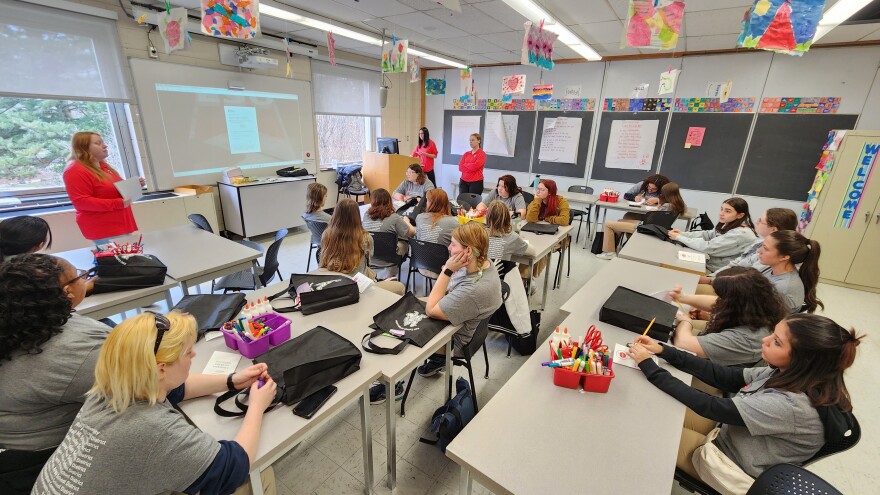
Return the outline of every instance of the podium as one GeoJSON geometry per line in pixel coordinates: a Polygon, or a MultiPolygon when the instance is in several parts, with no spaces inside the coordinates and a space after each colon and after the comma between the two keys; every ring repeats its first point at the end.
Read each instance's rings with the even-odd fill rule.
{"type": "Polygon", "coordinates": [[[362,175],[366,186],[371,192],[382,187],[392,193],[405,178],[406,171],[409,165],[420,163],[417,158],[405,155],[393,154],[387,154],[365,151],[363,157],[363,162],[362,175]]]}

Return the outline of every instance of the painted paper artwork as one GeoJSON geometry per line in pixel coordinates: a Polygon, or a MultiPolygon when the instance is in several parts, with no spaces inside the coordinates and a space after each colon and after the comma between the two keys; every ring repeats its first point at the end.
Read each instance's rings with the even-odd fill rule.
{"type": "Polygon", "coordinates": [[[470,68],[460,69],[460,94],[464,96],[470,95],[473,91],[473,84],[472,73],[470,68]]]}
{"type": "Polygon", "coordinates": [[[331,66],[336,66],[335,55],[335,40],[332,31],[328,31],[327,36],[328,55],[331,66]]]}
{"type": "Polygon", "coordinates": [[[549,100],[552,98],[553,88],[553,84],[540,84],[538,85],[534,85],[532,91],[532,98],[535,100],[549,100]]]}
{"type": "Polygon", "coordinates": [[[627,46],[641,48],[672,49],[676,47],[680,32],[685,5],[684,1],[668,0],[630,0],[624,42],[621,47],[627,46]]]}
{"type": "Polygon", "coordinates": [[[522,75],[515,75],[507,76],[502,78],[502,95],[523,94],[525,86],[526,77],[523,73],[522,75]]]}
{"type": "Polygon", "coordinates": [[[259,0],[201,0],[202,21],[201,28],[202,32],[209,35],[238,39],[253,39],[260,35],[259,12],[259,0]]]}
{"type": "Polygon", "coordinates": [[[810,47],[819,22],[823,15],[825,0],[759,0],[745,13],[742,24],[742,30],[736,46],[761,49],[799,56],[806,52],[810,47]]]}
{"type": "Polygon", "coordinates": [[[524,25],[525,32],[523,42],[521,56],[521,64],[526,65],[533,65],[546,70],[552,70],[554,66],[552,59],[553,51],[553,45],[557,39],[558,35],[547,30],[543,29],[543,24],[537,25],[531,22],[525,22],[524,25]]]}
{"type": "Polygon", "coordinates": [[[436,95],[445,95],[446,91],[446,79],[432,79],[428,78],[430,79],[425,79],[425,93],[427,96],[436,95]]]}
{"type": "Polygon", "coordinates": [[[658,95],[661,95],[674,93],[678,77],[681,71],[680,69],[671,69],[660,74],[660,79],[658,87],[658,95]]]}
{"type": "Polygon", "coordinates": [[[408,40],[398,40],[394,37],[391,43],[387,43],[383,46],[382,61],[382,72],[393,73],[407,72],[408,40]]]}
{"type": "Polygon", "coordinates": [[[418,82],[421,78],[421,73],[420,68],[417,57],[414,57],[412,61],[409,65],[409,82],[411,83],[418,82]]]}
{"type": "Polygon", "coordinates": [[[170,54],[175,51],[184,49],[187,36],[187,12],[185,8],[173,8],[166,12],[161,12],[157,14],[157,23],[161,38],[163,39],[166,54],[170,54]]]}

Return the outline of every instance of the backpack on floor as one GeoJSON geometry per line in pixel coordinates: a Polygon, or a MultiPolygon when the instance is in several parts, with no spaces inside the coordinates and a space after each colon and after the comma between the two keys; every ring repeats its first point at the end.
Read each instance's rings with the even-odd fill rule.
{"type": "Polygon", "coordinates": [[[441,451],[445,453],[446,447],[457,435],[475,416],[475,411],[472,391],[467,380],[459,377],[456,382],[456,388],[457,394],[444,405],[436,410],[432,417],[430,430],[438,436],[436,440],[420,438],[420,442],[432,445],[439,445],[441,451]]]}
{"type": "Polygon", "coordinates": [[[531,324],[531,332],[526,335],[510,336],[512,346],[519,354],[524,356],[533,354],[537,347],[537,339],[541,321],[541,313],[536,310],[533,310],[529,312],[531,324]]]}

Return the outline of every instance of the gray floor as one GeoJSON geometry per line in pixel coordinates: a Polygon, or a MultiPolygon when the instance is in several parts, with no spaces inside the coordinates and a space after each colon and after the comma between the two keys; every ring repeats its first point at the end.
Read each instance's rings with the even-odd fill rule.
{"type": "MultiPolygon", "coordinates": [[[[279,494],[362,494],[363,467],[356,405],[352,405],[334,421],[317,431],[275,465],[279,494]]],[[[811,469],[845,493],[873,493],[880,482],[875,466],[880,460],[880,427],[868,419],[880,417],[880,395],[874,395],[880,368],[870,365],[877,360],[880,340],[870,335],[862,345],[855,365],[847,374],[847,382],[863,431],[861,443],[852,450],[814,464],[811,469]]],[[[398,419],[398,487],[395,494],[457,494],[459,468],[435,447],[418,442],[419,437],[426,434],[430,416],[437,407],[443,381],[440,376],[426,379],[416,376],[407,406],[407,415],[398,419]]],[[[869,335],[880,315],[880,294],[857,291],[821,284],[819,294],[826,304],[826,314],[845,326],[854,326],[869,335]]],[[[602,267],[603,263],[578,245],[572,249],[572,276],[563,279],[562,288],[549,292],[547,309],[543,314],[541,340],[567,316],[559,308],[602,267]]],[[[476,360],[477,397],[480,404],[486,404],[526,359],[514,353],[510,359],[506,359],[506,341],[492,335],[487,342],[490,359],[490,378],[484,379],[485,369],[482,359],[476,360]]],[[[310,235],[304,232],[292,232],[285,240],[279,255],[281,270],[286,280],[290,273],[305,273],[310,235]]],[[[381,494],[389,491],[385,485],[386,452],[384,435],[385,411],[384,406],[372,406],[374,470],[376,474],[374,491],[381,494]]],[[[687,493],[674,483],[671,494],[687,493]]],[[[271,237],[255,239],[266,246],[272,242],[271,237]]],[[[475,495],[489,492],[475,483],[475,495]]],[[[209,290],[209,284],[203,284],[203,290],[209,290]]],[[[419,284],[417,295],[423,290],[419,284]]]]}

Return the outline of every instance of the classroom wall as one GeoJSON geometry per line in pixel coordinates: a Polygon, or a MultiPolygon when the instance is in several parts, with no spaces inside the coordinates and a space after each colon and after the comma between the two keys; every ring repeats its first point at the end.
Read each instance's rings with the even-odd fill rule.
{"type": "Polygon", "coordinates": [[[408,73],[385,74],[391,84],[386,106],[382,111],[380,136],[398,138],[401,154],[410,154],[417,144],[418,140],[418,131],[421,126],[421,98],[422,86],[421,81],[410,83],[408,73]]]}
{"type": "MultiPolygon", "coordinates": [[[[566,85],[582,85],[582,98],[596,98],[599,110],[604,98],[628,98],[634,86],[645,82],[650,84],[648,97],[657,97],[659,74],[671,67],[682,69],[675,94],[671,97],[704,97],[708,82],[733,80],[730,97],[755,97],[759,103],[762,97],[783,96],[839,96],[843,98],[839,113],[862,114],[856,129],[880,129],[880,115],[873,109],[880,108],[880,81],[877,76],[880,59],[880,45],[862,47],[814,48],[801,58],[761,51],[669,58],[557,64],[552,71],[542,73],[537,68],[529,66],[498,66],[472,69],[477,98],[500,98],[501,77],[512,74],[527,74],[526,93],[531,92],[531,85],[542,83],[554,83],[554,98],[562,93],[566,85]]],[[[445,96],[425,96],[425,121],[441,151],[438,181],[443,188],[457,183],[460,176],[456,164],[443,161],[442,150],[444,111],[453,109],[453,101],[462,95],[457,69],[427,71],[427,78],[447,78],[447,91],[445,96]]],[[[607,181],[588,180],[592,168],[599,115],[597,110],[587,161],[587,172],[584,178],[552,177],[564,192],[570,185],[589,185],[598,191],[606,187],[624,190],[632,185],[607,181]]],[[[714,215],[722,201],[731,194],[688,190],[683,190],[684,199],[690,205],[714,215]]],[[[799,212],[802,202],[745,196],[756,216],[769,207],[788,207],[799,212]]],[[[486,185],[494,183],[506,171],[485,169],[486,185]]],[[[521,184],[528,184],[534,176],[530,173],[512,173],[521,184]]]]}

